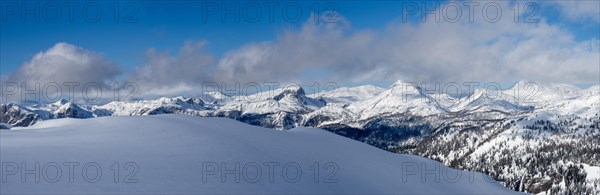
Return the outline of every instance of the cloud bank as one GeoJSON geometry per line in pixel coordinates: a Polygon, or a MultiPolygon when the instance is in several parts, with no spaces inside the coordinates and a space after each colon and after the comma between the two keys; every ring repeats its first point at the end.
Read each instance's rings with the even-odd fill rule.
{"type": "MultiPolygon", "coordinates": [[[[535,23],[514,22],[513,17],[505,17],[495,23],[478,20],[474,22],[464,21],[453,23],[444,21],[434,22],[434,18],[428,18],[426,23],[415,23],[391,22],[384,30],[375,31],[371,30],[353,31],[347,29],[345,23],[323,25],[307,21],[299,31],[287,31],[274,41],[249,44],[228,54],[220,60],[218,66],[223,78],[245,81],[258,81],[266,79],[292,78],[301,79],[304,72],[318,69],[328,73],[328,79],[335,81],[367,82],[371,80],[384,78],[388,81],[400,79],[418,82],[511,81],[526,79],[541,82],[559,82],[576,83],[597,82],[600,62],[599,43],[597,39],[577,41],[569,31],[548,23],[542,19],[535,23]]],[[[503,10],[509,10],[510,5],[504,4],[503,10]]]]}
{"type": "MultiPolygon", "coordinates": [[[[338,15],[338,23],[314,23],[312,17],[298,29],[286,29],[271,41],[248,43],[225,53],[220,59],[206,49],[208,40],[186,41],[175,55],[151,48],[146,51],[145,62],[128,75],[123,75],[118,66],[97,52],[91,51],[66,43],[58,43],[46,51],[36,54],[30,61],[25,63],[14,73],[2,80],[34,82],[90,82],[105,83],[118,77],[126,78],[124,82],[138,83],[140,95],[153,96],[196,94],[201,92],[202,84],[208,82],[224,83],[247,82],[286,82],[311,83],[315,81],[353,83],[376,81],[392,82],[399,79],[414,82],[469,82],[473,81],[496,82],[511,82],[519,80],[542,82],[585,83],[597,83],[600,75],[600,42],[597,38],[586,40],[577,40],[572,32],[558,24],[549,24],[544,17],[535,23],[515,22],[512,17],[506,16],[496,22],[490,22],[480,19],[473,22],[464,20],[454,23],[443,20],[437,22],[432,18],[427,18],[427,22],[403,22],[399,19],[391,22],[381,29],[353,29],[350,21],[338,15]]],[[[585,18],[597,21],[598,9],[588,9],[599,2],[561,2],[556,3],[568,19],[580,19],[585,18]]],[[[503,10],[510,10],[512,5],[507,2],[501,4],[503,10]]],[[[483,14],[476,11],[475,16],[483,14]]]]}

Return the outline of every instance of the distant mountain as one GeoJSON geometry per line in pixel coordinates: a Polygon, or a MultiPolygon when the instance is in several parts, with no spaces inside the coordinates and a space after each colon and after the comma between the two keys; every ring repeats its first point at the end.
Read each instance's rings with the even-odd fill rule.
{"type": "Polygon", "coordinates": [[[146,115],[167,114],[177,113],[180,114],[186,114],[197,115],[198,112],[213,109],[210,107],[206,106],[203,100],[199,98],[186,98],[179,96],[181,97],[167,98],[165,97],[154,100],[145,100],[130,102],[115,101],[101,106],[96,106],[92,107],[92,111],[96,113],[100,112],[104,114],[122,116],[146,115]]]}
{"type": "Polygon", "coordinates": [[[219,92],[207,92],[201,97],[204,101],[209,103],[212,104],[218,104],[226,102],[231,100],[232,97],[226,94],[219,92]]]}
{"type": "Polygon", "coordinates": [[[230,96],[215,92],[196,98],[175,97],[125,102],[113,102],[103,105],[80,105],[63,100],[50,104],[3,104],[0,108],[0,122],[15,126],[30,126],[37,121],[59,118],[88,118],[114,115],[119,116],[168,114],[181,114],[208,117],[227,117],[253,125],[282,130],[300,127],[312,127],[321,128],[393,152],[414,154],[434,159],[453,167],[485,172],[512,189],[534,193],[545,192],[586,193],[600,191],[600,179],[594,176],[600,173],[588,173],[584,170],[597,170],[600,164],[600,86],[593,86],[587,89],[580,89],[572,85],[560,84],[536,85],[522,81],[507,89],[478,89],[464,97],[454,97],[447,94],[429,94],[417,85],[399,80],[387,89],[369,85],[335,90],[307,95],[301,87],[282,88],[246,96],[230,96]]]}
{"type": "Polygon", "coordinates": [[[375,118],[381,116],[401,114],[408,114],[420,116],[426,116],[444,113],[446,111],[433,97],[428,94],[424,93],[420,87],[413,84],[397,81],[390,88],[371,98],[352,103],[347,108],[353,112],[359,114],[359,119],[364,119],[375,118]]]}
{"type": "Polygon", "coordinates": [[[223,113],[230,113],[229,116],[237,116],[236,119],[250,124],[271,128],[280,129],[288,129],[300,126],[303,116],[326,105],[325,101],[319,98],[315,99],[306,96],[305,91],[300,87],[287,87],[248,96],[237,96],[234,101],[224,103],[218,110],[223,113]],[[232,113],[239,113],[239,115],[232,113]]]}
{"type": "Polygon", "coordinates": [[[227,102],[219,109],[226,110],[238,110],[242,112],[242,114],[270,114],[282,112],[293,113],[308,113],[317,109],[325,105],[325,101],[321,99],[314,99],[306,96],[304,89],[300,87],[290,87],[286,88],[283,88],[272,91],[268,91],[248,96],[237,96],[235,101],[227,102]]]}
{"type": "Polygon", "coordinates": [[[93,113],[90,111],[82,108],[75,104],[71,102],[59,102],[63,105],[56,105],[58,108],[53,112],[54,118],[82,118],[82,119],[86,118],[90,118],[94,117],[93,113]]]}
{"type": "Polygon", "coordinates": [[[484,112],[497,111],[505,112],[520,111],[532,110],[534,107],[530,106],[519,105],[514,102],[511,102],[511,99],[507,98],[503,91],[482,89],[476,89],[473,94],[464,98],[458,100],[456,104],[450,107],[451,110],[456,112],[465,111],[480,111],[484,112]]]}

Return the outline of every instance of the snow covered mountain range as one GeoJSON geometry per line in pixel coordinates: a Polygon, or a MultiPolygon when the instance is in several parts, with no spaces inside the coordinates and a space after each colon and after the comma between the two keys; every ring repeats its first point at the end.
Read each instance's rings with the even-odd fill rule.
{"type": "Polygon", "coordinates": [[[282,130],[300,127],[317,127],[393,152],[414,154],[437,160],[452,167],[480,171],[490,175],[507,187],[515,190],[534,193],[551,192],[600,192],[600,173],[593,172],[600,164],[600,87],[596,85],[586,89],[580,89],[574,86],[562,84],[537,85],[521,82],[508,89],[478,89],[462,98],[440,93],[431,93],[414,84],[398,81],[387,89],[374,86],[363,86],[347,88],[307,95],[301,87],[289,87],[247,96],[227,96],[223,94],[210,94],[204,98],[193,98],[177,97],[127,102],[117,101],[102,105],[80,105],[63,100],[50,104],[3,104],[0,108],[0,122],[16,126],[30,126],[41,120],[61,118],[90,118],[106,116],[124,116],[169,114],[173,113],[209,117],[226,117],[253,125],[282,130]]]}

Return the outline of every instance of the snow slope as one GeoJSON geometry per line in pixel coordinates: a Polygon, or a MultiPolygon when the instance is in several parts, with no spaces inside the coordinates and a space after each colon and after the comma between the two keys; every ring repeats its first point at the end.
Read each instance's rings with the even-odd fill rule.
{"type": "Polygon", "coordinates": [[[98,194],[127,193],[261,194],[304,193],[335,194],[438,194],[442,193],[463,194],[508,194],[513,192],[486,178],[483,174],[449,169],[437,162],[412,155],[393,154],[319,129],[298,128],[283,132],[249,125],[231,119],[217,118],[204,118],[181,115],[157,115],[122,117],[115,116],[86,119],[62,119],[42,121],[30,127],[20,127],[0,132],[0,155],[2,163],[30,170],[40,161],[41,178],[39,184],[34,181],[36,175],[25,175],[26,182],[21,182],[22,174],[3,169],[7,182],[1,184],[0,193],[39,194],[94,193],[98,194]],[[57,178],[54,164],[81,163],[73,169],[73,182],[69,182],[69,168],[62,166],[62,175],[55,184],[46,180],[57,178]],[[96,163],[99,168],[87,166],[89,162],[96,163]],[[102,170],[102,177],[96,177],[97,169],[102,170]],[[224,169],[233,170],[223,175],[219,171],[224,169]],[[263,164],[273,165],[273,171],[263,164]],[[134,183],[124,183],[125,178],[134,183]],[[236,172],[236,163],[241,163],[236,172]],[[113,166],[116,161],[120,166],[113,166]],[[121,170],[117,175],[114,170],[121,170]],[[119,176],[115,182],[115,175],[119,176]]]}

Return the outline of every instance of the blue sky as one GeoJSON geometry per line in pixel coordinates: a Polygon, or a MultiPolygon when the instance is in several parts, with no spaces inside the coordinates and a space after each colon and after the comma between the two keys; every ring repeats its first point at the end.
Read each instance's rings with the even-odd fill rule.
{"type": "MultiPolygon", "coordinates": [[[[420,34],[430,27],[436,29],[436,24],[420,24],[420,14],[411,15],[407,22],[402,22],[403,12],[406,5],[417,5],[422,10],[423,6],[441,9],[448,1],[427,1],[425,4],[410,1],[332,1],[331,3],[321,1],[289,1],[289,2],[278,2],[279,5],[274,8],[274,22],[268,20],[268,7],[263,4],[266,2],[255,1],[263,13],[257,23],[245,21],[242,11],[236,13],[242,14],[240,22],[233,21],[234,15],[227,15],[228,22],[221,22],[222,6],[233,6],[235,3],[248,7],[249,2],[227,2],[177,1],[133,1],[130,8],[127,2],[119,2],[119,22],[114,22],[114,2],[97,2],[102,12],[100,20],[94,23],[85,20],[82,8],[87,2],[81,2],[75,9],[72,23],[67,16],[67,8],[62,1],[52,5],[59,5],[61,17],[58,22],[50,22],[43,19],[43,14],[52,15],[55,14],[53,7],[48,8],[48,14],[41,9],[34,13],[42,18],[38,23],[33,18],[35,15],[26,15],[26,22],[22,22],[21,9],[30,8],[38,3],[42,8],[49,5],[47,2],[2,2],[2,21],[0,24],[0,75],[13,75],[26,62],[30,61],[34,55],[52,48],[56,43],[65,42],[90,51],[101,53],[106,59],[116,64],[122,72],[115,77],[125,80],[135,72],[135,68],[152,64],[147,55],[150,48],[154,48],[159,53],[162,52],[176,57],[186,41],[204,41],[201,50],[214,56],[210,66],[212,69],[240,67],[235,64],[222,64],[223,59],[235,59],[231,52],[240,51],[246,46],[251,48],[260,43],[270,44],[267,48],[287,51],[286,34],[296,41],[305,36],[304,32],[312,29],[305,24],[310,21],[316,5],[319,5],[320,18],[333,9],[332,5],[335,5],[336,16],[347,22],[343,27],[332,27],[334,30],[330,30],[327,24],[314,24],[317,30],[310,31],[319,35],[319,32],[340,40],[359,42],[363,34],[374,43],[366,43],[361,48],[386,48],[386,51],[398,49],[398,56],[407,53],[406,48],[395,48],[384,44],[387,38],[399,41],[399,45],[410,40],[410,37],[400,37],[399,36],[411,36],[410,32],[420,34]],[[299,5],[302,11],[301,17],[293,22],[285,21],[283,5],[299,5]],[[218,5],[216,14],[209,14],[206,5],[218,5]],[[125,23],[127,13],[134,13],[130,23],[125,23]],[[11,5],[17,6],[15,14],[7,13],[11,5]],[[335,28],[341,28],[341,36],[336,34],[335,28]],[[415,28],[416,30],[408,32],[403,30],[415,28]],[[203,14],[206,14],[206,21],[203,21],[203,14]]],[[[534,15],[542,24],[522,24],[511,27],[519,30],[508,30],[496,38],[483,37],[472,44],[480,44],[478,47],[494,45],[490,51],[494,51],[496,41],[508,39],[514,49],[527,40],[544,41],[535,39],[539,31],[557,32],[556,34],[543,34],[539,36],[563,36],[573,39],[549,45],[557,51],[579,52],[579,45],[591,45],[583,55],[593,59],[594,52],[598,51],[597,40],[600,38],[600,24],[597,9],[580,10],[582,6],[564,5],[559,2],[536,3],[539,6],[534,15]],[[521,29],[531,28],[531,31],[521,29]]],[[[374,57],[354,59],[352,61],[335,61],[339,59],[326,58],[325,60],[310,62],[316,64],[302,69],[294,69],[296,72],[274,71],[273,74],[283,72],[291,75],[302,75],[292,80],[307,80],[335,75],[336,80],[345,83],[388,83],[398,79],[413,79],[420,82],[431,78],[458,78],[444,75],[443,68],[431,65],[427,59],[417,59],[418,53],[409,56],[415,58],[407,61],[388,59],[372,54],[374,57]],[[338,78],[358,78],[368,74],[365,77],[346,81],[338,78]],[[395,72],[390,70],[400,70],[394,74],[381,74],[381,72],[395,72]],[[415,66],[426,73],[415,72],[415,66]],[[369,69],[365,67],[388,67],[369,69]],[[432,75],[414,76],[419,74],[431,74],[432,75]],[[349,69],[347,73],[336,75],[349,69]],[[368,64],[371,60],[378,63],[368,64]]],[[[594,77],[582,80],[563,80],[551,78],[548,80],[557,82],[571,82],[576,84],[594,84],[594,77]]],[[[456,38],[465,38],[458,35],[446,38],[444,32],[433,33],[433,40],[461,40],[456,38]]],[[[469,32],[469,28],[479,29],[476,24],[462,24],[454,33],[469,32]]],[[[508,63],[515,55],[507,54],[508,57],[490,62],[492,65],[508,63]]],[[[527,75],[493,81],[510,82],[515,80],[537,79],[536,77],[526,78],[527,75]]],[[[512,20],[511,10],[503,7],[502,20],[512,20]]],[[[481,28],[502,28],[503,24],[498,25],[481,24],[481,28]]],[[[577,62],[586,66],[600,66],[593,61],[577,62]]],[[[366,53],[357,48],[348,52],[366,53]]],[[[546,46],[533,47],[533,50],[543,50],[546,46]]],[[[275,63],[280,61],[273,60],[264,62],[264,64],[275,63]]],[[[415,50],[426,51],[430,49],[416,47],[415,50]]],[[[552,56],[546,54],[531,54],[532,56],[552,56]]],[[[478,50],[469,47],[464,53],[478,50]]],[[[248,8],[248,15],[257,14],[248,8]]],[[[481,77],[466,77],[470,81],[481,77]]],[[[254,72],[241,72],[243,76],[254,72]]],[[[524,6],[526,1],[516,1],[524,6]]],[[[459,43],[452,47],[464,47],[459,43]]],[[[496,47],[505,47],[503,42],[496,47]]],[[[565,62],[573,62],[571,59],[564,59],[565,62]]],[[[228,72],[228,76],[239,72],[228,72]]],[[[257,68],[272,69],[270,66],[257,68]]],[[[293,62],[289,64],[301,64],[302,62],[293,62]]],[[[88,10],[88,15],[96,15],[88,10]]],[[[499,5],[508,1],[499,1],[499,5]]],[[[482,34],[488,31],[474,32],[482,34]]],[[[452,62],[441,62],[439,64],[452,63],[452,62]]]]}
{"type": "MultiPolygon", "coordinates": [[[[262,18],[255,23],[240,19],[240,22],[236,22],[233,15],[228,15],[228,21],[222,23],[222,18],[217,14],[206,15],[206,22],[202,20],[203,2],[191,2],[185,1],[173,2],[154,1],[146,2],[140,1],[134,3],[139,9],[134,18],[138,21],[132,23],[114,22],[113,3],[100,3],[103,12],[102,19],[96,23],[91,23],[82,18],[84,14],[75,14],[75,19],[73,23],[69,22],[66,16],[67,7],[61,7],[64,17],[56,23],[44,22],[35,22],[31,17],[23,24],[20,16],[6,15],[7,21],[2,23],[1,33],[2,63],[4,72],[12,72],[25,61],[30,60],[33,55],[50,47],[58,42],[68,42],[95,51],[100,51],[120,65],[131,67],[142,62],[141,54],[149,47],[175,52],[185,40],[210,40],[209,49],[219,56],[227,51],[249,42],[266,41],[274,39],[277,32],[290,28],[298,28],[310,17],[309,12],[314,10],[315,3],[325,7],[324,2],[304,1],[293,2],[300,4],[303,12],[297,21],[289,22],[281,15],[284,2],[280,2],[279,9],[275,9],[275,14],[273,23],[267,19],[267,6],[261,6],[262,18]]],[[[394,3],[373,4],[359,1],[355,2],[334,2],[348,19],[353,21],[353,28],[377,28],[398,17],[400,8],[394,3]]],[[[122,10],[122,14],[126,15],[130,10],[122,10]]],[[[27,6],[34,6],[33,2],[27,2],[27,6]]],[[[228,2],[226,6],[233,5],[234,2],[228,2]]],[[[120,18],[125,20],[125,15],[120,18]]],[[[295,16],[290,16],[291,21],[295,16]]],[[[120,3],[121,7],[126,3],[120,3]]]]}

